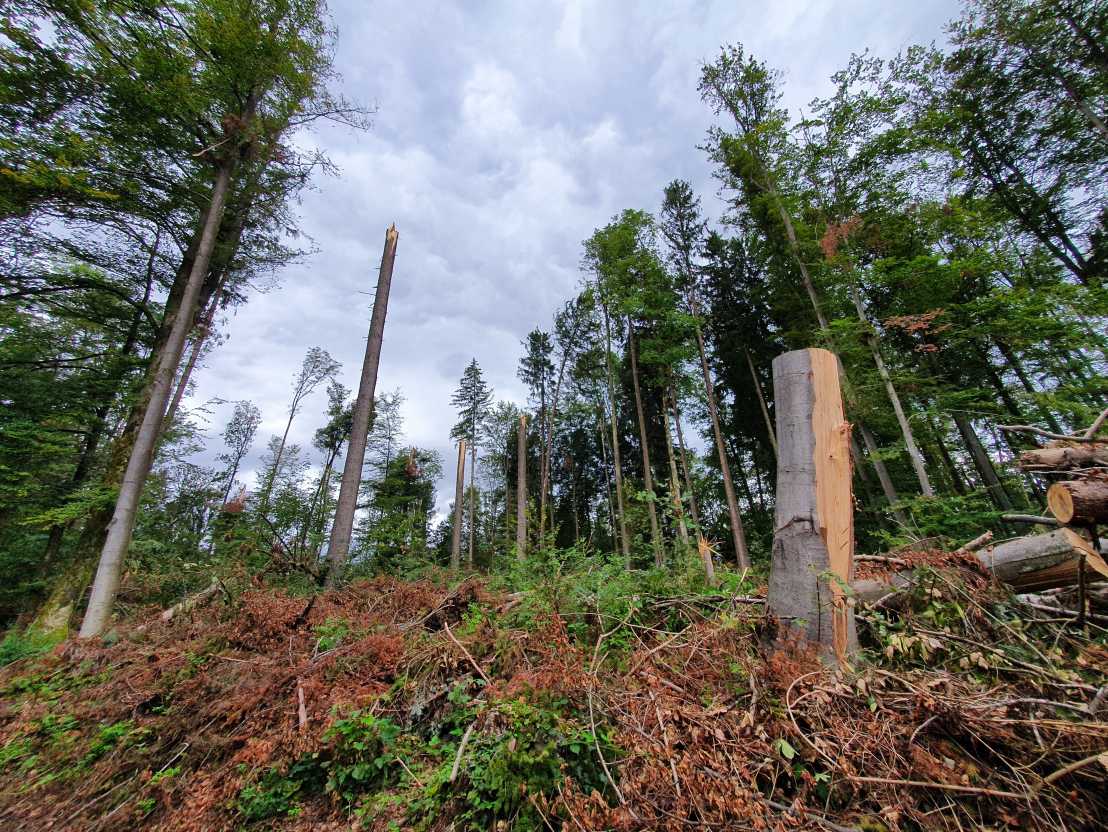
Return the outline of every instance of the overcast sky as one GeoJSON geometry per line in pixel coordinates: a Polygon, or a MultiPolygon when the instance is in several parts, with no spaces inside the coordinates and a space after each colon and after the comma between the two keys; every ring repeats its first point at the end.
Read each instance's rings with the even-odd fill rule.
{"type": "MultiPolygon", "coordinates": [[[[344,365],[340,379],[351,389],[357,384],[385,228],[395,221],[400,235],[377,391],[403,389],[406,442],[441,452],[445,470],[437,492],[440,511],[451,501],[454,456],[448,433],[455,418],[448,400],[466,363],[475,356],[497,396],[523,403],[524,392],[515,375],[522,337],[536,325],[548,326],[553,311],[576,290],[582,241],[624,207],[657,211],[663,185],[676,177],[691,180],[709,214],[718,213],[716,186],[700,145],[713,116],[695,92],[699,69],[725,43],[737,43],[785,73],[785,102],[793,111],[830,90],[829,75],[843,67],[852,51],[890,56],[912,43],[942,40],[942,25],[958,13],[958,0],[709,0],[451,2],[332,0],[338,35],[336,62],[344,95],[378,109],[371,132],[324,128],[299,140],[322,147],[341,170],[337,177],[321,177],[301,205],[302,226],[319,252],[279,274],[279,288],[255,296],[223,323],[227,339],[198,372],[192,403],[249,398],[262,409],[263,422],[247,467],[252,472],[269,436],[284,429],[291,382],[308,347],[322,346],[344,365]]],[[[326,405],[322,388],[298,416],[289,438],[307,448],[326,405]]],[[[206,418],[210,456],[220,451],[219,435],[230,412],[231,404],[214,407],[206,418]]]]}

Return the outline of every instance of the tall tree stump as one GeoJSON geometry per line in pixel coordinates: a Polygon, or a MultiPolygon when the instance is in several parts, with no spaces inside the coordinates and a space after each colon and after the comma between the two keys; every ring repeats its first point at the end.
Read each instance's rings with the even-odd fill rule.
{"type": "Polygon", "coordinates": [[[857,647],[853,608],[846,593],[853,577],[853,509],[850,452],[850,426],[844,416],[836,356],[823,348],[788,352],[773,360],[773,378],[779,455],[774,538],[767,608],[782,623],[782,635],[795,634],[805,641],[819,645],[842,663],[857,647]]]}

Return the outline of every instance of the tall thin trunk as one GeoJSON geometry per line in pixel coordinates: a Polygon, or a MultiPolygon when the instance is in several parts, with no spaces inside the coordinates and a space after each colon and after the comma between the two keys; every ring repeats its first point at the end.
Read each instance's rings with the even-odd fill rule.
{"type": "Polygon", "coordinates": [[[80,637],[92,637],[102,633],[109,621],[117,592],[125,556],[130,543],[141,495],[153,461],[153,456],[173,381],[198,304],[214,246],[235,163],[235,157],[231,156],[220,164],[212,189],[211,202],[195,260],[178,310],[171,325],[165,349],[153,378],[148,403],[127,464],[98,566],[86,614],[80,630],[80,637]]]}
{"type": "Polygon", "coordinates": [[[913,431],[903,408],[897,391],[881,354],[877,341],[865,312],[860,295],[856,287],[851,285],[851,296],[859,319],[866,331],[865,337],[877,369],[886,389],[886,392],[895,413],[909,457],[916,474],[923,497],[934,497],[934,492],[929,479],[923,457],[916,443],[913,431]]]}
{"type": "Polygon", "coordinates": [[[461,536],[463,516],[463,498],[465,475],[466,441],[460,438],[458,448],[458,456],[456,480],[454,518],[452,533],[452,542],[450,568],[455,572],[459,570],[461,561],[461,536]]]}
{"type": "Polygon", "coordinates": [[[643,468],[644,488],[648,495],[647,504],[651,533],[651,542],[654,553],[655,565],[660,568],[664,565],[664,559],[654,498],[654,489],[644,411],[639,382],[636,339],[633,327],[628,320],[628,344],[631,358],[633,387],[640,438],[643,468]]]}
{"type": "Polygon", "coordinates": [[[468,544],[467,565],[472,569],[475,561],[475,502],[476,490],[475,486],[476,454],[476,443],[475,438],[470,447],[471,460],[470,469],[470,482],[468,498],[468,513],[469,517],[468,534],[468,544]]]}
{"type": "Polygon", "coordinates": [[[527,480],[526,476],[527,458],[527,418],[525,414],[521,414],[517,434],[517,447],[516,514],[516,537],[517,559],[521,561],[525,560],[527,547],[527,518],[526,514],[527,500],[527,480]]]}
{"type": "Polygon", "coordinates": [[[398,239],[398,231],[393,223],[387,230],[360,381],[352,418],[352,425],[330,537],[328,553],[329,566],[326,580],[327,586],[333,586],[346,562],[353,531],[353,526],[375,393],[389,295],[398,239]]]}
{"type": "MultiPolygon", "coordinates": [[[[611,540],[614,544],[617,534],[611,471],[609,465],[607,441],[605,435],[607,430],[606,415],[598,399],[597,406],[598,423],[597,427],[605,486],[605,491],[608,508],[608,524],[611,540]]],[[[599,520],[599,508],[597,514],[599,520]]]]}
{"type": "Polygon", "coordinates": [[[673,449],[673,442],[669,422],[668,409],[663,401],[662,417],[665,428],[665,437],[670,476],[669,486],[674,514],[677,521],[679,536],[684,547],[688,548],[690,540],[685,520],[684,508],[679,481],[677,466],[673,449]]]}
{"type": "Polygon", "coordinates": [[[962,411],[954,411],[952,414],[956,425],[988,494],[999,508],[1005,511],[1012,511],[1014,506],[997,475],[993,464],[967,416],[962,411]]]}
{"type": "Polygon", "coordinates": [[[673,407],[674,421],[679,446],[681,467],[689,499],[690,516],[697,531],[698,539],[703,537],[696,498],[691,478],[688,464],[686,447],[684,439],[680,413],[675,393],[671,387],[671,399],[673,407]]]}
{"type": "Polygon", "coordinates": [[[768,409],[767,404],[762,389],[761,383],[757,375],[749,350],[744,349],[744,352],[750,372],[753,384],[760,406],[773,452],[776,460],[778,453],[778,449],[775,431],[768,409]]]}
{"type": "MultiPolygon", "coordinates": [[[[875,438],[868,426],[859,418],[856,425],[862,437],[882,490],[895,520],[904,526],[908,526],[908,518],[901,509],[897,507],[899,499],[886,466],[879,456],[880,451],[875,438]]],[[[846,385],[843,385],[845,398],[846,385]]]]}
{"type": "MultiPolygon", "coordinates": [[[[704,338],[698,317],[695,326],[695,331],[705,390],[718,460],[720,467],[738,567],[745,569],[751,565],[745,537],[745,533],[738,507],[732,475],[728,460],[721,428],[715,390],[707,358],[704,338]]],[[[694,317],[698,314],[694,310],[694,317]]]]}
{"type": "Polygon", "coordinates": [[[961,475],[949,451],[943,438],[943,432],[941,428],[933,419],[929,417],[929,423],[938,448],[940,457],[948,473],[948,477],[955,492],[960,495],[964,495],[966,491],[961,475]]]}
{"type": "Polygon", "coordinates": [[[631,560],[630,540],[626,522],[621,460],[617,422],[618,418],[614,388],[614,375],[611,358],[611,333],[610,320],[606,304],[601,303],[603,315],[606,341],[605,358],[607,386],[612,443],[613,465],[615,479],[617,504],[619,517],[619,529],[621,549],[626,565],[630,569],[631,560]]]}
{"type": "Polygon", "coordinates": [[[161,431],[163,435],[173,421],[189,385],[191,377],[209,335],[213,327],[215,314],[222,294],[224,276],[212,297],[208,307],[199,323],[198,331],[192,341],[190,354],[176,387],[162,424],[161,431]]]}

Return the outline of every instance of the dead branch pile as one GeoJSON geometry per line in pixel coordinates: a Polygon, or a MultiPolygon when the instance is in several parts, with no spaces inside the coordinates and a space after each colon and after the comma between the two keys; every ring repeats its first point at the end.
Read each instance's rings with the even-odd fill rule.
{"type": "MultiPolygon", "coordinates": [[[[518,800],[551,830],[801,829],[1095,829],[1108,812],[1099,755],[1108,749],[1105,631],[1090,623],[1091,638],[1068,620],[1029,612],[965,558],[934,552],[912,554],[914,581],[896,608],[861,611],[859,633],[865,652],[850,673],[832,671],[802,649],[770,650],[758,599],[720,595],[637,600],[619,620],[597,614],[584,639],[571,637],[564,615],[532,612],[472,581],[453,588],[381,578],[307,599],[257,588],[230,602],[221,594],[164,622],[155,612],[144,629],[125,629],[115,645],[72,645],[48,657],[18,662],[0,671],[0,826],[5,828],[94,830],[134,828],[201,830],[244,828],[235,801],[267,771],[283,772],[327,752],[326,729],[355,708],[426,736],[454,737],[444,758],[395,754],[383,796],[360,816],[363,829],[462,829],[475,792],[467,760],[494,747],[514,748],[518,703],[554,702],[582,728],[577,770],[563,762],[560,782],[524,784],[518,800]],[[432,797],[440,808],[415,827],[409,810],[432,797]],[[51,780],[51,760],[65,757],[77,771],[51,780]],[[107,745],[105,730],[123,725],[125,738],[107,745]]],[[[273,817],[256,827],[287,830],[351,829],[350,810],[332,793],[303,794],[295,812],[273,817]]],[[[509,829],[521,820],[518,807],[497,828],[509,829]]]]}

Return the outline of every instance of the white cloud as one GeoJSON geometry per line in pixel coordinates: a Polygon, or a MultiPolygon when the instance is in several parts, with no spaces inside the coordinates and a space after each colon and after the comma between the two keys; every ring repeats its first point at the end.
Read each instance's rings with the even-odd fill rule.
{"type": "MultiPolygon", "coordinates": [[[[534,326],[548,326],[552,313],[575,289],[581,241],[624,207],[656,210],[664,183],[677,176],[692,181],[709,213],[717,210],[710,165],[697,148],[712,117],[695,92],[699,66],[727,42],[743,41],[746,49],[787,72],[786,104],[794,108],[829,90],[827,78],[854,50],[890,54],[908,43],[938,38],[941,22],[957,14],[957,0],[908,5],[875,0],[798,0],[774,3],[695,0],[670,3],[610,3],[567,0],[559,5],[502,2],[424,5],[382,0],[370,16],[358,0],[335,0],[332,6],[340,36],[337,59],[347,97],[380,107],[373,131],[363,135],[330,126],[303,140],[326,149],[342,173],[319,181],[301,207],[304,230],[315,239],[320,252],[281,274],[281,288],[253,299],[226,324],[230,338],[199,374],[194,404],[214,398],[255,400],[265,414],[253,460],[270,434],[283,430],[290,382],[309,346],[322,345],[344,364],[343,381],[353,387],[358,377],[385,227],[395,220],[400,236],[378,391],[403,388],[408,442],[440,450],[446,470],[438,491],[440,509],[452,498],[451,392],[470,357],[477,357],[499,396],[521,402],[524,394],[515,376],[520,341],[534,326]]],[[[307,448],[322,418],[323,391],[306,403],[289,437],[307,448]]],[[[212,414],[210,459],[230,405],[212,414]]]]}

